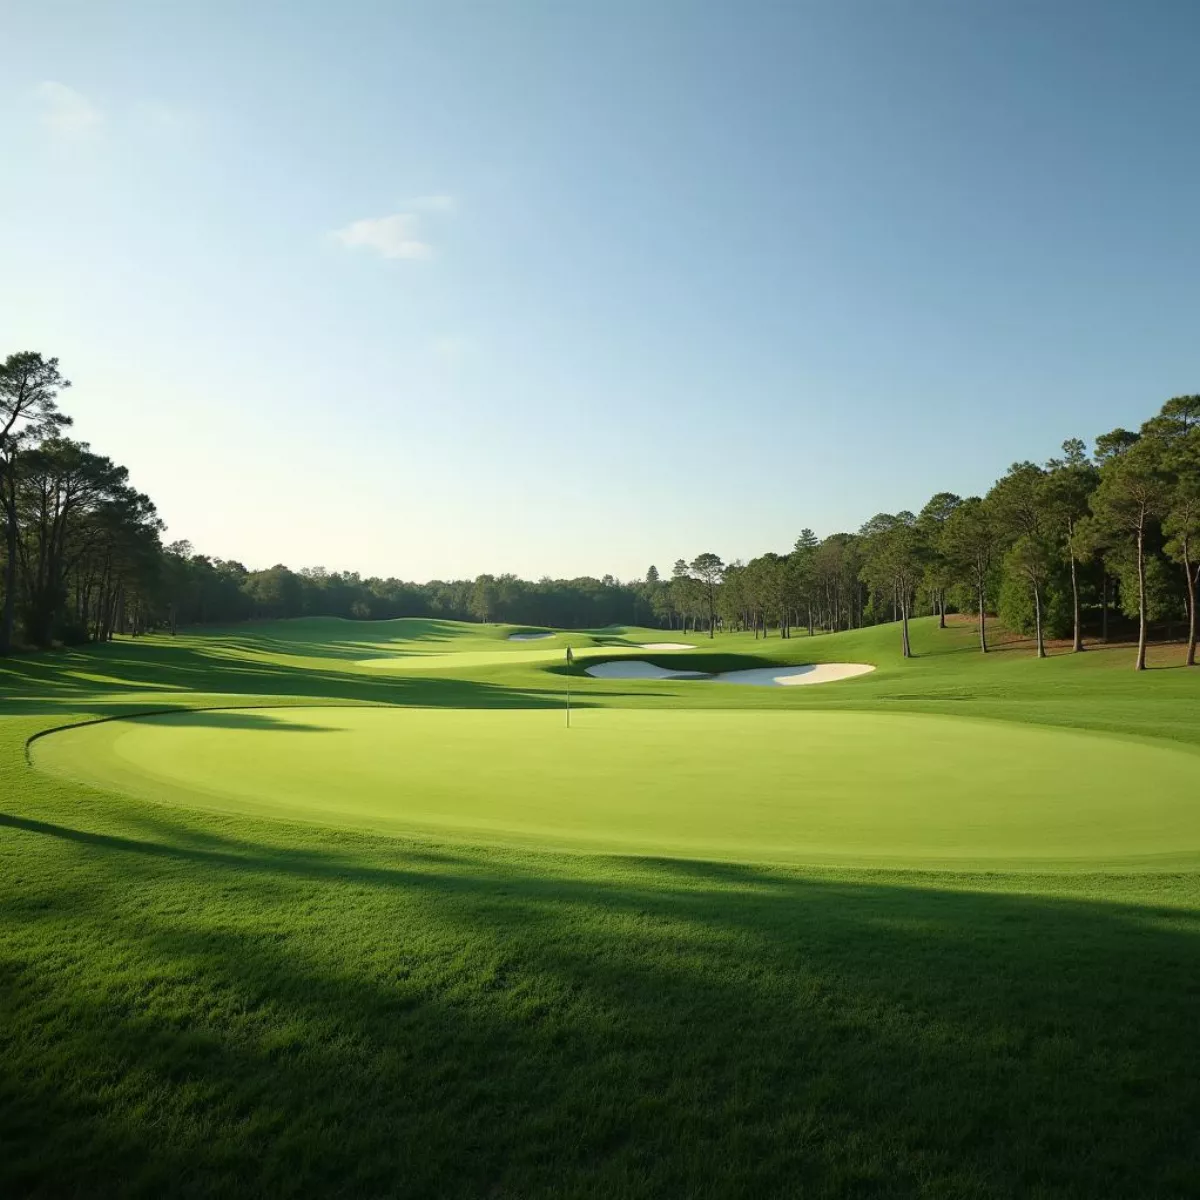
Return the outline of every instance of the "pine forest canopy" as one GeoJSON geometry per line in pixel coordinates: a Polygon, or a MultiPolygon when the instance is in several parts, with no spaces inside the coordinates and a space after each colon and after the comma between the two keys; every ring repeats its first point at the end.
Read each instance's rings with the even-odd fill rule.
{"type": "Polygon", "coordinates": [[[570,628],[653,623],[694,632],[738,629],[789,637],[794,629],[839,630],[896,621],[904,654],[910,654],[908,619],[917,612],[976,614],[981,651],[988,650],[988,616],[1034,636],[1039,656],[1048,637],[1068,637],[1082,651],[1085,626],[1105,639],[1115,621],[1136,622],[1139,670],[1155,627],[1169,635],[1187,623],[1187,664],[1195,665],[1200,564],[1200,394],[1172,398],[1136,431],[1120,429],[1098,435],[1090,457],[1083,440],[1069,439],[1058,457],[1014,464],[982,498],[939,492],[918,512],[876,513],[855,533],[834,533],[822,539],[805,527],[790,549],[727,563],[712,550],[676,560],[668,579],[653,565],[639,582],[611,577],[528,581],[509,575],[420,583],[277,565],[261,570],[195,553],[186,541],[166,542],[153,502],[131,485],[125,468],[65,434],[72,420],[57,407],[69,384],[55,358],[20,351],[0,364],[0,496],[4,526],[0,650],[96,640],[187,625],[307,616],[377,619],[416,616],[570,628]]]}

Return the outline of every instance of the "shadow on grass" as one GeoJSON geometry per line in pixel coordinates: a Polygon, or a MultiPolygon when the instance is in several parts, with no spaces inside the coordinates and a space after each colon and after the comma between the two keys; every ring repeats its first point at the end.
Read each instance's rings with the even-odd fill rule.
{"type": "Polygon", "coordinates": [[[1197,1135],[1200,945],[1194,887],[1181,905],[1165,879],[1162,903],[1114,903],[952,887],[934,877],[850,879],[681,860],[588,859],[451,852],[342,834],[297,846],[145,817],[107,831],[6,814],[0,820],[26,876],[21,887],[0,888],[5,950],[0,985],[7,1018],[0,1033],[0,1178],[14,1194],[314,1194],[444,1196],[656,1195],[1001,1196],[1195,1195],[1200,1179],[1197,1135]]]}
{"type": "MultiPolygon", "coordinates": [[[[443,675],[404,675],[316,670],[303,664],[265,663],[229,657],[227,643],[216,644],[208,650],[182,644],[124,642],[77,651],[63,651],[0,661],[0,691],[5,715],[29,716],[56,713],[68,704],[72,712],[111,714],[123,695],[161,691],[212,695],[306,698],[318,703],[329,700],[383,705],[460,708],[554,708],[564,706],[563,687],[519,687],[443,675]],[[105,699],[93,700],[102,691],[105,699]]],[[[140,699],[133,711],[152,705],[154,709],[187,708],[187,701],[157,703],[140,699]]],[[[629,692],[605,692],[605,702],[624,695],[644,697],[648,692],[643,687],[629,692]]],[[[587,698],[572,696],[572,707],[591,707],[587,698]]]]}
{"type": "Polygon", "coordinates": [[[274,714],[282,710],[260,711],[253,708],[229,709],[181,709],[177,708],[125,715],[106,719],[123,720],[159,720],[175,723],[186,721],[187,725],[235,730],[261,730],[311,733],[336,732],[338,727],[292,720],[274,714]]]}
{"type": "MultiPolygon", "coordinates": [[[[126,659],[110,665],[121,673],[98,684],[93,678],[95,662],[85,672],[70,656],[48,656],[34,661],[13,660],[0,666],[0,688],[5,693],[4,714],[18,716],[51,714],[68,709],[71,713],[110,714],[122,708],[122,698],[162,690],[164,702],[141,698],[126,702],[127,711],[190,709],[186,693],[204,697],[229,696],[229,707],[239,707],[237,697],[262,697],[264,707],[272,707],[271,698],[310,700],[316,705],[330,700],[374,705],[461,708],[556,708],[564,706],[563,687],[511,687],[500,684],[445,676],[378,676],[316,671],[300,667],[240,663],[232,660],[214,662],[192,650],[179,649],[168,658],[148,656],[142,661],[126,659]],[[166,692],[184,693],[183,697],[166,699],[166,692]]],[[[589,707],[587,699],[572,696],[572,707],[589,707]]],[[[643,696],[644,689],[627,694],[643,696]]]]}
{"type": "Polygon", "coordinates": [[[246,622],[233,625],[187,627],[179,633],[181,640],[195,637],[219,639],[225,644],[253,652],[282,653],[313,657],[358,659],[394,643],[421,642],[450,643],[463,637],[475,637],[493,627],[484,625],[477,626],[433,618],[398,618],[390,620],[366,621],[324,617],[246,622]]]}

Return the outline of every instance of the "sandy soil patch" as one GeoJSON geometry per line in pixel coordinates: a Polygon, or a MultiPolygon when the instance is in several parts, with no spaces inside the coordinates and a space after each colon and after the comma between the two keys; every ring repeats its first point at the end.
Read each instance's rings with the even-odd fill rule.
{"type": "Polygon", "coordinates": [[[536,632],[534,633],[516,633],[510,634],[507,640],[521,642],[542,640],[552,638],[556,635],[552,632],[536,632]]]}
{"type": "Polygon", "coordinates": [[[694,644],[690,644],[674,642],[657,642],[651,643],[638,644],[640,648],[655,651],[667,651],[691,649],[697,648],[694,644]]]}

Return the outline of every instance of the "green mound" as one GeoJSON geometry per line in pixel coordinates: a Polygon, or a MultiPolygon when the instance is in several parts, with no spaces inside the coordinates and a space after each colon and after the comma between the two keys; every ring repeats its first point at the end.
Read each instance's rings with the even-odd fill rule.
{"type": "Polygon", "coordinates": [[[34,764],[57,775],[154,801],[268,817],[472,840],[729,860],[968,868],[1091,868],[1101,864],[1165,865],[1200,862],[1200,754],[1188,748],[1008,723],[940,716],[808,711],[787,712],[584,710],[567,731],[559,711],[343,708],[206,711],[106,722],[55,733],[34,743],[34,764]]]}

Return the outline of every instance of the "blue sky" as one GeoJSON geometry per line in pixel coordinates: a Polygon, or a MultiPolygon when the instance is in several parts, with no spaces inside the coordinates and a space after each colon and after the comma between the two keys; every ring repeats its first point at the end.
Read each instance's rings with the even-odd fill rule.
{"type": "Polygon", "coordinates": [[[1064,438],[1137,423],[1172,394],[1200,390],[1200,6],[1192,3],[858,0],[784,4],[626,3],[122,3],[11,0],[0,13],[0,131],[8,148],[0,193],[0,351],[33,348],[62,358],[78,435],[129,466],[178,539],[257,567],[280,561],[421,579],[495,572],[634,575],[710,548],[729,558],[789,547],[801,527],[852,530],[879,509],[919,508],[934,490],[981,491],[1015,458],[1047,458],[1064,438]]]}

